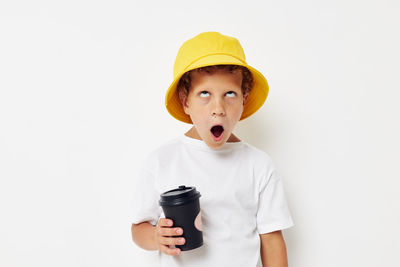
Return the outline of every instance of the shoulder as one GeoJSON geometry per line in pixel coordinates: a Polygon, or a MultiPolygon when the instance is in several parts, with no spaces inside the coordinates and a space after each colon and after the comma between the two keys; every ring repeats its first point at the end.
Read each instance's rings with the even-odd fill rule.
{"type": "Polygon", "coordinates": [[[260,186],[267,179],[271,176],[274,171],[275,173],[275,167],[273,161],[271,157],[268,153],[263,150],[245,142],[243,148],[246,154],[246,158],[248,158],[253,170],[253,174],[260,186]]]}
{"type": "Polygon", "coordinates": [[[179,138],[175,138],[168,140],[158,145],[157,147],[150,150],[147,153],[143,158],[143,166],[149,169],[153,169],[156,168],[160,161],[162,161],[166,159],[171,158],[172,155],[181,144],[179,138]]]}
{"type": "Polygon", "coordinates": [[[244,142],[243,150],[256,164],[267,165],[272,165],[272,159],[268,153],[263,150],[252,145],[246,142],[244,142]]]}

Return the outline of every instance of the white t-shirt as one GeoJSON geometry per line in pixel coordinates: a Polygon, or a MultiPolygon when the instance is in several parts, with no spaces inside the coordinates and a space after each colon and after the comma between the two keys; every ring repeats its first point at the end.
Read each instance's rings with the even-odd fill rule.
{"type": "Polygon", "coordinates": [[[160,266],[189,266],[193,267],[216,266],[260,266],[260,239],[259,234],[267,233],[288,228],[294,225],[287,205],[281,180],[275,170],[271,159],[266,153],[243,141],[232,143],[226,143],[220,150],[212,150],[205,142],[182,135],[168,142],[152,152],[146,157],[137,177],[133,195],[131,222],[135,224],[146,221],[156,225],[160,217],[165,218],[164,213],[158,203],[161,194],[166,191],[177,188],[181,185],[194,186],[201,193],[200,204],[204,246],[188,251],[181,251],[180,255],[172,256],[159,252],[160,266]]]}

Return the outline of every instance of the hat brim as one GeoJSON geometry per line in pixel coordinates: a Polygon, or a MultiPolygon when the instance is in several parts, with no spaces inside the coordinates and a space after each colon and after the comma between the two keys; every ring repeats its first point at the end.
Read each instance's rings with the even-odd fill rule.
{"type": "Polygon", "coordinates": [[[190,116],[185,113],[177,92],[177,85],[183,74],[191,70],[202,67],[214,65],[239,65],[247,67],[253,76],[253,86],[245,104],[243,112],[239,121],[240,121],[250,116],[258,110],[264,103],[268,95],[269,87],[266,79],[259,71],[240,60],[231,56],[223,54],[217,54],[213,55],[209,55],[194,62],[181,72],[177,74],[166,92],[165,103],[167,110],[172,116],[178,120],[186,123],[193,124],[190,116]]]}

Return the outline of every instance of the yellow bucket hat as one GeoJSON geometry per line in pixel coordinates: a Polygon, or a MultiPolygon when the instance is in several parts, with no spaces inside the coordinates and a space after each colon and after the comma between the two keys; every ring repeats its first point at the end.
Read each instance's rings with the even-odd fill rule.
{"type": "Polygon", "coordinates": [[[247,118],[258,110],[264,103],[268,95],[269,87],[266,78],[258,71],[254,68],[248,65],[245,60],[245,55],[242,46],[236,38],[223,35],[217,32],[204,32],[184,42],[180,48],[177,55],[174,66],[174,75],[172,84],[168,88],[165,99],[165,104],[168,111],[172,116],[178,120],[186,123],[193,124],[189,115],[185,113],[179,98],[177,91],[177,85],[180,79],[185,72],[201,67],[215,65],[239,65],[247,67],[253,76],[253,86],[247,100],[240,120],[247,118]]]}

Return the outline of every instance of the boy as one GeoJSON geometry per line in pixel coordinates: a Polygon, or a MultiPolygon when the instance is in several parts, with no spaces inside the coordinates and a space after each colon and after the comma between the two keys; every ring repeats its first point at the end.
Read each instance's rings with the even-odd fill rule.
{"type": "Polygon", "coordinates": [[[168,142],[148,155],[140,171],[135,189],[132,219],[132,239],[139,246],[147,250],[159,250],[160,266],[258,266],[279,267],[287,266],[286,246],[281,231],[294,225],[285,198],[281,180],[277,175],[270,157],[264,152],[239,139],[232,132],[237,122],[248,117],[258,110],[266,100],[268,92],[268,83],[262,74],[246,63],[243,49],[237,39],[214,32],[204,32],[186,41],[179,50],[174,67],[174,79],[168,90],[165,98],[167,110],[174,118],[194,125],[191,129],[183,135],[168,142]],[[182,229],[173,225],[173,221],[165,217],[158,203],[161,193],[178,187],[180,185],[195,186],[202,196],[200,200],[202,226],[204,245],[196,249],[182,252],[174,246],[183,244],[182,229]]]}

